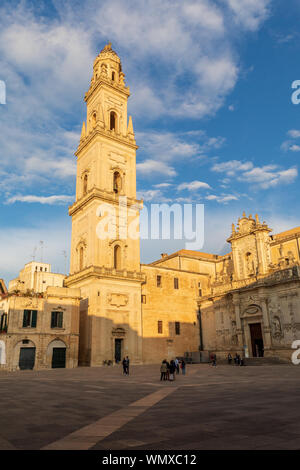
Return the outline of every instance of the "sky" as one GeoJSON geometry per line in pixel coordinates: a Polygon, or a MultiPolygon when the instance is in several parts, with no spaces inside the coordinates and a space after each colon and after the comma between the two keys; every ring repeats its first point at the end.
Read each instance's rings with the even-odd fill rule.
{"type": "MultiPolygon", "coordinates": [[[[3,1],[0,5],[0,80],[6,84],[6,104],[0,104],[0,275],[7,282],[16,276],[25,263],[34,259],[51,263],[53,271],[65,273],[69,262],[71,227],[68,206],[74,201],[75,189],[76,159],[74,155],[78,145],[82,123],[86,118],[86,107],[83,98],[89,87],[94,59],[109,40],[121,59],[126,82],[130,87],[128,111],[132,116],[137,143],[137,181],[138,197],[143,198],[145,206],[154,203],[204,203],[205,219],[204,244],[201,251],[223,254],[231,250],[225,239],[230,235],[232,222],[236,223],[243,211],[266,221],[275,233],[300,225],[298,160],[300,156],[300,105],[292,103],[293,82],[300,79],[300,2],[296,0],[184,0],[87,0],[83,3],[78,1],[3,1]]],[[[184,247],[184,240],[141,240],[141,262],[147,263],[159,258],[162,252],[170,253],[184,247]]]]}

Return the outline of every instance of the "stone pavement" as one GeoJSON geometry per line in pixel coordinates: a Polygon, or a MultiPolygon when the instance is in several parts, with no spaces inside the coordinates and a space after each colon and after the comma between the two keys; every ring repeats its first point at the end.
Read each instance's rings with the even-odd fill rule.
{"type": "Polygon", "coordinates": [[[253,367],[240,367],[224,365],[214,368],[206,364],[187,366],[187,376],[178,375],[175,382],[160,382],[159,365],[131,366],[130,376],[123,376],[121,366],[95,368],[55,369],[44,371],[21,371],[9,373],[0,372],[1,407],[0,412],[0,449],[67,449],[130,450],[207,449],[300,449],[300,367],[290,364],[253,367]]]}

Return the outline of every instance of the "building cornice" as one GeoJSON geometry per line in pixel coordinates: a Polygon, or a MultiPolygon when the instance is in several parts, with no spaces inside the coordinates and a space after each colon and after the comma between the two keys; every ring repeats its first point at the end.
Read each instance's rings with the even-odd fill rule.
{"type": "Polygon", "coordinates": [[[65,287],[72,287],[73,283],[78,285],[78,282],[86,280],[90,278],[119,280],[132,282],[143,283],[145,282],[145,276],[143,273],[135,271],[119,270],[112,268],[107,268],[103,266],[90,266],[79,272],[72,274],[65,279],[65,287]]]}
{"type": "Polygon", "coordinates": [[[102,76],[100,76],[94,84],[90,86],[89,90],[85,93],[85,97],[84,98],[85,102],[88,102],[90,98],[94,93],[100,86],[105,86],[118,92],[123,95],[130,96],[130,90],[128,86],[120,85],[118,83],[114,82],[108,78],[106,78],[102,76]]]}
{"type": "MultiPolygon", "coordinates": [[[[116,193],[103,190],[93,187],[88,193],[77,201],[72,204],[74,205],[69,206],[69,215],[71,216],[78,212],[90,202],[96,199],[102,201],[100,202],[105,202],[119,206],[124,204],[120,204],[119,197],[123,195],[121,194],[116,195],[116,193]]],[[[127,197],[127,207],[136,206],[137,210],[138,208],[142,209],[143,205],[143,201],[132,198],[127,197]]]]}
{"type": "Polygon", "coordinates": [[[95,137],[100,136],[104,137],[110,141],[116,142],[129,147],[132,149],[137,150],[138,148],[135,141],[129,137],[116,133],[115,131],[104,128],[98,123],[95,128],[85,138],[80,140],[78,148],[74,155],[79,159],[80,154],[88,145],[95,137]]]}

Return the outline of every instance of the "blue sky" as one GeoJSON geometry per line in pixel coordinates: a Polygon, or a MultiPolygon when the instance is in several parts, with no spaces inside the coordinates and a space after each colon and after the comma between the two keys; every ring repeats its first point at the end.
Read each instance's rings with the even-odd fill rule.
{"type": "MultiPolygon", "coordinates": [[[[300,154],[300,106],[292,103],[292,82],[300,78],[299,50],[300,46],[300,2],[293,0],[288,2],[271,0],[170,0],[87,1],[83,4],[78,1],[25,1],[19,2],[2,2],[0,9],[0,79],[5,81],[7,89],[7,105],[0,105],[0,277],[11,280],[31,257],[36,246],[36,260],[41,258],[40,240],[44,242],[43,259],[52,264],[53,270],[63,272],[65,264],[64,249],[69,256],[71,223],[67,208],[74,198],[76,162],[74,156],[85,114],[84,94],[89,86],[94,58],[109,39],[120,57],[131,93],[129,104],[139,149],[137,155],[137,180],[138,194],[148,205],[152,202],[200,202],[205,204],[205,243],[201,251],[224,253],[231,248],[225,243],[232,225],[243,212],[259,215],[276,232],[300,225],[299,206],[298,162],[300,154]]],[[[141,262],[149,262],[159,257],[161,252],[171,252],[184,247],[184,242],[177,241],[142,241],[141,262]]]]}

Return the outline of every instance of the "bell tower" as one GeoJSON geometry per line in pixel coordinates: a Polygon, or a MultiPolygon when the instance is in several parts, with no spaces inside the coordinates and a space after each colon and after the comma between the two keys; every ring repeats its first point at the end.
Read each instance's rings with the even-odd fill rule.
{"type": "Polygon", "coordinates": [[[79,145],[75,154],[77,158],[76,201],[69,209],[69,214],[72,218],[72,230],[70,274],[66,282],[67,287],[80,287],[82,296],[81,323],[79,360],[82,365],[101,365],[106,360],[119,360],[120,356],[129,355],[134,362],[141,362],[141,326],[140,311],[142,274],[140,268],[139,212],[142,206],[140,201],[136,200],[136,152],[137,148],[131,117],[127,118],[127,101],[131,93],[125,83],[120,59],[109,42],[94,60],[93,73],[89,90],[85,95],[87,110],[86,122],[83,123],[79,145]]]}

